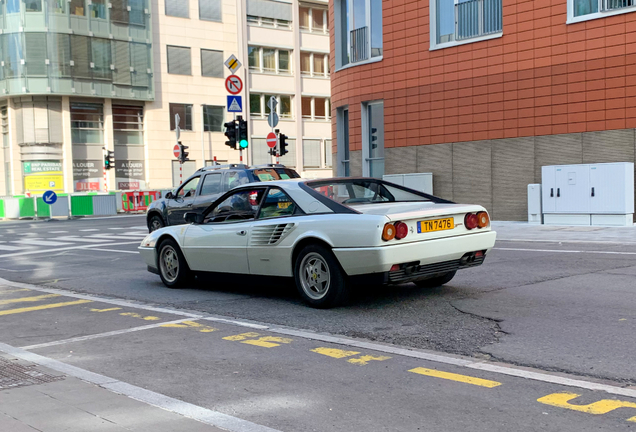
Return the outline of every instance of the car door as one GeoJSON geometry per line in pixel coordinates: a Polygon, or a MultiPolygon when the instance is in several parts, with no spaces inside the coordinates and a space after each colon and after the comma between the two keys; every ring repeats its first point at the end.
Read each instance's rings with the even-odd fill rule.
{"type": "Polygon", "coordinates": [[[176,190],[175,196],[168,201],[166,206],[167,210],[167,218],[170,225],[176,225],[185,223],[184,219],[184,215],[187,211],[191,210],[195,201],[198,186],[200,180],[200,176],[197,176],[190,179],[176,190]]]}
{"type": "Polygon", "coordinates": [[[259,207],[261,199],[265,191],[263,187],[256,189],[243,189],[227,194],[227,197],[215,205],[205,216],[204,222],[199,224],[192,224],[187,230],[184,237],[183,251],[191,269],[197,271],[248,274],[249,270],[247,255],[247,245],[248,233],[253,223],[259,207]]]}
{"type": "Polygon", "coordinates": [[[213,201],[219,198],[222,192],[222,172],[214,172],[206,174],[201,183],[201,187],[192,207],[197,213],[201,213],[207,209],[213,201]]]}

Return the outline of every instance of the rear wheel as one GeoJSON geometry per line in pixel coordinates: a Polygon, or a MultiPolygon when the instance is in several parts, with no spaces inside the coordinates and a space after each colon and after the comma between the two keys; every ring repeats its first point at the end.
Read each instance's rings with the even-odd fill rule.
{"type": "Polygon", "coordinates": [[[164,222],[160,216],[155,214],[150,219],[148,225],[149,229],[149,233],[157,230],[165,226],[164,222]]]}
{"type": "Polygon", "coordinates": [[[428,279],[418,281],[414,281],[415,285],[422,288],[432,288],[440,286],[445,284],[451,281],[455,275],[457,271],[453,271],[444,274],[440,276],[438,276],[428,279]]]}
{"type": "Polygon", "coordinates": [[[294,267],[294,275],[297,288],[304,301],[314,308],[328,308],[342,304],[347,300],[349,292],[344,273],[332,252],[328,249],[319,245],[308,245],[302,249],[296,259],[294,267]]]}
{"type": "Polygon", "coordinates": [[[161,243],[159,247],[158,263],[159,273],[162,281],[168,288],[178,288],[183,286],[192,280],[192,274],[179,247],[175,241],[171,239],[167,239],[161,243]]]}

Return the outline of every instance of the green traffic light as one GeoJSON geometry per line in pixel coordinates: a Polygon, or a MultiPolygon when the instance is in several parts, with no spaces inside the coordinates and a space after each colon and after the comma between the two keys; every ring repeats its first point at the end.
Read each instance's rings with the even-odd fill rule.
{"type": "Polygon", "coordinates": [[[248,146],[248,141],[246,140],[241,140],[239,143],[240,147],[243,149],[247,148],[248,146]]]}

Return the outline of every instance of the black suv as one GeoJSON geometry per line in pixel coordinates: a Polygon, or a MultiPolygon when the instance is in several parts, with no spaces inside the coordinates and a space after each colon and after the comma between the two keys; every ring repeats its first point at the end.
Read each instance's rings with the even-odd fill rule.
{"type": "Polygon", "coordinates": [[[243,164],[230,164],[206,166],[198,170],[173,192],[168,192],[164,198],[152,202],[147,211],[147,225],[150,232],[165,226],[172,225],[184,224],[184,213],[189,212],[196,212],[201,213],[214,201],[221,195],[234,187],[247,183],[296,178],[301,177],[296,171],[279,164],[272,164],[250,167],[243,164]]]}

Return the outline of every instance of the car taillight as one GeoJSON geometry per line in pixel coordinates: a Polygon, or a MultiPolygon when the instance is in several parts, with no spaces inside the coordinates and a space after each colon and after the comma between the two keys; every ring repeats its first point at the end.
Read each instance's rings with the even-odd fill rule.
{"type": "Polygon", "coordinates": [[[395,225],[395,238],[399,240],[405,238],[408,234],[408,227],[406,223],[402,222],[397,222],[395,225]]]}
{"type": "Polygon", "coordinates": [[[483,228],[488,226],[489,224],[489,217],[487,212],[483,211],[477,213],[478,223],[479,228],[483,228]]]}
{"type": "Polygon", "coordinates": [[[477,215],[472,213],[467,213],[464,220],[465,227],[469,230],[476,229],[479,225],[479,219],[477,215]]]}
{"type": "Polygon", "coordinates": [[[394,238],[396,234],[396,230],[394,225],[390,223],[386,223],[383,229],[382,236],[382,240],[388,241],[394,238]]]}

